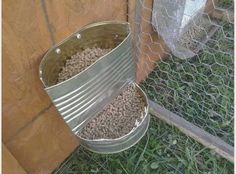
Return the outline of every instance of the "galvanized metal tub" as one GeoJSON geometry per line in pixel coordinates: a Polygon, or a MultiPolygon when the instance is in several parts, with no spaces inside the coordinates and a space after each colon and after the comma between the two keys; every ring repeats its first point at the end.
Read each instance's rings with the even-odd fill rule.
{"type": "MultiPolygon", "coordinates": [[[[145,134],[148,128],[150,120],[149,107],[148,100],[146,95],[142,89],[135,83],[133,83],[136,87],[137,88],[139,93],[143,98],[145,102],[145,109],[143,112],[143,118],[139,125],[132,130],[127,134],[121,137],[114,139],[98,139],[92,140],[81,137],[79,138],[83,141],[82,145],[91,151],[99,153],[106,153],[104,154],[117,153],[123,151],[131,147],[137,143],[145,134]]],[[[140,115],[141,117],[141,112],[140,115]]]]}
{"type": "MultiPolygon", "coordinates": [[[[58,111],[66,123],[76,135],[105,105],[111,102],[114,97],[126,86],[135,80],[135,66],[132,54],[130,28],[128,22],[113,22],[110,21],[106,22],[101,22],[88,25],[76,32],[60,43],[56,45],[48,51],[41,61],[39,70],[40,78],[45,87],[46,91],[56,107],[58,111]],[[60,83],[57,83],[58,74],[64,65],[67,58],[89,47],[92,47],[95,46],[102,48],[112,48],[112,51],[103,56],[83,71],[67,80],[60,83]]],[[[86,146],[87,141],[82,139],[82,145],[86,146]]]]}

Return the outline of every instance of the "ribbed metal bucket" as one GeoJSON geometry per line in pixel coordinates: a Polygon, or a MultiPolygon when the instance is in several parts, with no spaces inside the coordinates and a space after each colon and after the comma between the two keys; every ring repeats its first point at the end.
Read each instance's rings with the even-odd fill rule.
{"type": "MultiPolygon", "coordinates": [[[[124,87],[135,81],[135,64],[132,56],[130,28],[128,23],[124,22],[100,22],[92,24],[86,26],[49,50],[42,60],[39,67],[40,78],[44,85],[46,91],[62,117],[66,123],[76,135],[105,105],[111,102],[114,97],[118,95],[124,87]],[[112,48],[112,51],[103,56],[83,71],[67,80],[57,84],[57,78],[59,73],[64,65],[67,58],[87,48],[90,48],[94,46],[102,48],[112,48]]],[[[95,142],[82,139],[82,145],[88,147],[93,151],[104,153],[109,152],[122,151],[121,147],[117,150],[110,148],[109,142],[102,148],[95,148],[99,147],[99,143],[92,143],[95,142]]],[[[123,150],[127,148],[129,144],[133,144],[134,140],[133,140],[123,146],[123,150]]],[[[147,117],[147,121],[142,124],[146,124],[145,130],[148,125],[149,117],[147,117]]],[[[129,133],[130,138],[131,140],[134,133],[129,133]]],[[[120,143],[122,142],[114,140],[114,143],[120,143]]]]}
{"type": "Polygon", "coordinates": [[[107,154],[120,152],[129,148],[136,144],[145,134],[148,128],[150,120],[149,110],[149,106],[146,94],[144,92],[137,84],[133,83],[136,87],[138,90],[139,94],[143,97],[145,104],[145,109],[143,112],[144,116],[142,121],[141,121],[137,127],[136,127],[130,132],[124,136],[114,139],[98,139],[94,140],[86,139],[82,137],[80,137],[83,142],[83,146],[90,150],[91,151],[99,153],[103,153],[107,154]]]}

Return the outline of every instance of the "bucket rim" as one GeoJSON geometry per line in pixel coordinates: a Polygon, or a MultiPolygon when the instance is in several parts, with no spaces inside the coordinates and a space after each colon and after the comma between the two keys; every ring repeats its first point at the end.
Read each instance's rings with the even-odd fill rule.
{"type": "Polygon", "coordinates": [[[75,135],[77,136],[82,140],[88,142],[101,142],[101,141],[105,142],[109,142],[118,141],[126,138],[130,136],[130,134],[131,134],[138,129],[140,125],[142,125],[149,113],[149,105],[148,98],[146,94],[136,82],[131,82],[130,84],[136,85],[134,86],[138,88],[137,89],[141,92],[143,97],[145,101],[146,106],[144,108],[144,113],[145,113],[141,121],[138,125],[139,126],[134,127],[130,132],[120,137],[112,139],[103,138],[97,139],[90,139],[84,138],[78,135],[78,133],[75,135]]]}
{"type": "Polygon", "coordinates": [[[84,26],[67,37],[61,41],[51,47],[46,53],[41,60],[39,66],[39,77],[41,82],[43,83],[45,91],[46,90],[50,90],[68,82],[74,79],[89,68],[93,66],[99,61],[108,55],[112,52],[117,49],[131,36],[131,32],[130,23],[125,21],[100,21],[102,22],[97,22],[88,24],[84,26]],[[48,54],[64,43],[71,39],[72,37],[76,37],[77,35],[78,34],[83,31],[93,27],[105,25],[109,25],[110,24],[114,24],[127,25],[128,33],[126,37],[114,48],[110,51],[104,55],[102,56],[89,66],[79,73],[66,80],[56,84],[49,86],[46,85],[44,81],[42,72],[43,66],[44,61],[47,59],[48,54]]]}

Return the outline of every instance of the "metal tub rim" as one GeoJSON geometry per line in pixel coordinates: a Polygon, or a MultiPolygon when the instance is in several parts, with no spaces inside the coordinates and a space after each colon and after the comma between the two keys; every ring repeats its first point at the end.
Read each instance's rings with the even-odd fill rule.
{"type": "Polygon", "coordinates": [[[140,123],[135,127],[128,133],[127,134],[122,136],[118,138],[110,139],[104,139],[106,138],[100,139],[90,139],[84,138],[78,135],[77,133],[77,135],[82,141],[81,145],[90,150],[91,151],[101,153],[115,153],[123,151],[131,147],[139,141],[145,134],[148,128],[149,122],[150,120],[151,119],[146,117],[150,117],[149,114],[149,104],[147,96],[145,93],[137,83],[133,82],[131,84],[135,85],[135,86],[139,91],[143,97],[146,105],[144,109],[144,113],[145,113],[140,123]],[[86,142],[92,142],[96,143],[103,142],[105,147],[105,143],[109,143],[110,142],[116,144],[118,140],[123,141],[130,137],[131,139],[134,135],[133,134],[138,131],[139,127],[143,125],[145,121],[148,122],[146,127],[141,136],[135,141],[135,143],[128,146],[117,151],[107,152],[96,151],[96,150],[87,146],[86,147],[86,142]],[[146,120],[147,119],[149,120],[146,120]]]}
{"type": "Polygon", "coordinates": [[[113,151],[115,150],[111,151],[107,152],[108,151],[97,151],[92,148],[89,147],[84,145],[83,143],[83,139],[81,145],[82,146],[88,150],[95,153],[102,154],[113,154],[122,152],[129,149],[130,148],[135,145],[143,138],[147,131],[149,126],[150,120],[150,114],[147,114],[146,118],[148,119],[147,121],[147,125],[145,129],[142,134],[142,136],[141,136],[132,144],[124,148],[122,148],[119,150],[113,151]]]}
{"type": "Polygon", "coordinates": [[[47,90],[55,88],[74,79],[78,76],[79,76],[95,65],[98,62],[105,57],[106,57],[113,52],[113,51],[118,49],[131,35],[131,31],[130,24],[129,22],[121,21],[101,21],[103,22],[98,22],[89,24],[83,27],[61,41],[53,46],[54,47],[51,47],[43,57],[40,63],[39,68],[39,77],[45,88],[43,89],[47,90]],[[59,83],[49,86],[45,85],[42,74],[43,65],[42,65],[45,60],[46,60],[49,53],[54,50],[62,44],[68,41],[73,37],[77,37],[78,34],[83,31],[90,28],[103,25],[107,25],[105,24],[120,24],[127,25],[128,31],[129,31],[126,37],[114,48],[110,51],[104,55],[102,56],[93,63],[86,68],[84,70],[68,79],[59,83]]]}
{"type": "Polygon", "coordinates": [[[142,121],[137,125],[139,126],[134,127],[129,133],[118,138],[112,139],[96,139],[92,140],[84,138],[80,136],[77,137],[80,137],[81,140],[90,141],[96,142],[97,141],[108,141],[119,140],[125,138],[131,134],[133,132],[143,123],[149,112],[149,104],[147,96],[143,90],[141,89],[137,83],[134,82],[130,84],[136,85],[134,86],[137,87],[138,90],[141,91],[142,94],[145,100],[145,104],[146,104],[144,111],[145,111],[145,116],[144,114],[142,121]]]}

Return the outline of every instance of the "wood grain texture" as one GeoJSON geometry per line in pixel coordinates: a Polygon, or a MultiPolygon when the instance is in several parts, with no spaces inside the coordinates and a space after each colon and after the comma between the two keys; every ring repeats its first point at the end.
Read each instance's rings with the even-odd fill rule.
{"type": "Polygon", "coordinates": [[[183,118],[175,114],[155,103],[150,100],[149,99],[150,108],[150,112],[155,116],[171,125],[175,126],[176,127],[185,134],[200,143],[204,145],[204,146],[213,150],[221,156],[227,159],[233,163],[234,161],[234,147],[224,142],[224,141],[217,137],[212,135],[200,128],[194,125],[183,118]]]}
{"type": "Polygon", "coordinates": [[[52,106],[48,111],[41,116],[36,119],[33,123],[28,126],[18,134],[12,140],[8,141],[6,145],[11,152],[15,157],[21,164],[28,173],[37,174],[46,174],[51,172],[79,145],[79,140],[64,123],[64,121],[58,115],[56,109],[52,106]]]}
{"type": "Polygon", "coordinates": [[[119,20],[126,21],[127,15],[127,0],[101,0],[97,1],[91,0],[60,0],[60,2],[57,0],[46,0],[45,3],[50,23],[55,40],[56,43],[62,40],[66,37],[75,32],[81,27],[90,23],[107,20],[119,20]]]}
{"type": "Polygon", "coordinates": [[[9,151],[5,145],[3,143],[2,146],[2,173],[5,174],[26,174],[26,172],[14,157],[9,151]]]}
{"type": "Polygon", "coordinates": [[[40,5],[40,1],[26,1],[4,0],[3,3],[3,142],[7,141],[28,123],[33,120],[38,113],[50,104],[49,99],[43,89],[38,76],[38,68],[40,60],[47,49],[52,45],[44,19],[40,5]]]}
{"type": "Polygon", "coordinates": [[[126,21],[127,17],[127,1],[121,0],[102,0],[98,1],[90,0],[65,0],[59,1],[55,0],[23,1],[4,0],[3,3],[3,96],[3,140],[10,151],[28,173],[50,173],[70,154],[79,143],[78,138],[74,136],[59,115],[49,99],[39,79],[38,72],[39,63],[46,51],[53,45],[54,41],[58,42],[70,35],[81,27],[89,23],[105,20],[119,20],[126,21]]]}
{"type": "Polygon", "coordinates": [[[135,23],[138,17],[136,12],[137,12],[136,5],[137,5],[137,1],[133,0],[128,0],[128,21],[130,24],[131,33],[132,39],[131,38],[132,42],[133,49],[136,53],[137,49],[137,45],[136,44],[137,38],[138,29],[138,25],[139,24],[135,23]]]}
{"type": "Polygon", "coordinates": [[[140,42],[138,54],[137,74],[136,76],[137,82],[139,82],[145,79],[148,75],[154,68],[155,66],[155,62],[159,59],[166,57],[168,53],[168,50],[163,40],[157,33],[153,28],[151,23],[152,13],[153,0],[144,0],[142,5],[141,3],[135,5],[138,6],[138,7],[141,18],[137,19],[137,23],[140,23],[140,30],[138,34],[138,41],[140,42]]]}

